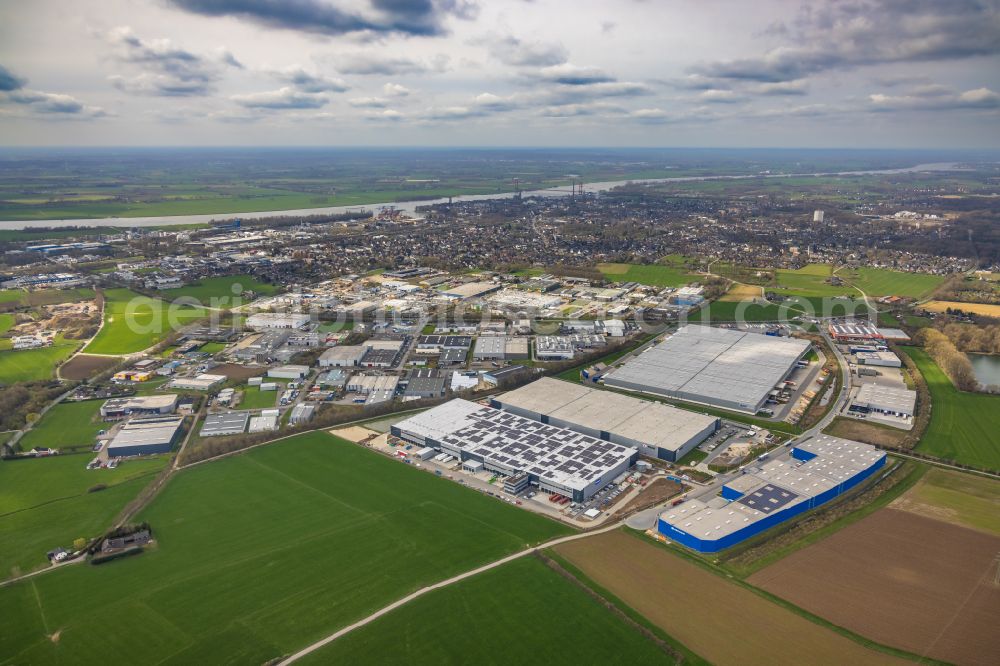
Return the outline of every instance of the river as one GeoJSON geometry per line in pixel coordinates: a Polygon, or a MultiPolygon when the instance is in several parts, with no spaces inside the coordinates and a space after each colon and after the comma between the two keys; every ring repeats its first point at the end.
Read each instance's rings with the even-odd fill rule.
{"type": "Polygon", "coordinates": [[[969,353],[967,355],[971,363],[977,380],[984,385],[1000,385],[1000,355],[993,355],[969,353]]]}
{"type": "MultiPolygon", "coordinates": [[[[194,224],[233,219],[256,219],[279,216],[334,215],[389,206],[411,213],[419,206],[447,203],[448,198],[436,199],[288,210],[239,213],[222,213],[166,216],[91,218],[76,219],[0,221],[0,230],[18,230],[34,227],[131,227],[194,224]]],[[[958,162],[924,163],[909,168],[877,170],[783,174],[759,174],[712,176],[690,176],[667,178],[625,180],[587,183],[583,185],[584,191],[590,193],[602,192],[629,183],[640,184],[747,179],[870,175],[959,170],[958,162]]],[[[522,196],[568,196],[572,193],[569,186],[522,192],[522,196]]],[[[460,195],[451,198],[454,202],[484,200],[514,197],[514,192],[478,195],[460,195]]]]}

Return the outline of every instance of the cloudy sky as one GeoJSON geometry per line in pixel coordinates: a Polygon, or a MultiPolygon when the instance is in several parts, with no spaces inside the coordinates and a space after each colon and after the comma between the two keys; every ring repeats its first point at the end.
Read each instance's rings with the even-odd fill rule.
{"type": "Polygon", "coordinates": [[[1000,0],[843,0],[836,2],[667,0],[0,0],[0,145],[355,145],[1000,147],[1000,0]]]}

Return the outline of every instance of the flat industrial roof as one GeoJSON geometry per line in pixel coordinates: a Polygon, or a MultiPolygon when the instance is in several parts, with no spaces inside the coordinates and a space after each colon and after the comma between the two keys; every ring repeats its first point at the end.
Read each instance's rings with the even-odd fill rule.
{"type": "Polygon", "coordinates": [[[804,462],[797,460],[772,460],[744,470],[744,474],[726,483],[726,487],[741,493],[741,497],[721,507],[712,507],[699,500],[690,500],[664,511],[660,517],[666,523],[699,539],[715,540],[734,532],[768,515],[808,500],[837,486],[876,464],[886,454],[869,445],[827,435],[818,435],[796,444],[795,448],[814,454],[814,458],[804,462]]]}
{"type": "Polygon", "coordinates": [[[675,452],[715,422],[718,418],[681,409],[660,403],[546,377],[504,394],[495,399],[498,403],[550,416],[583,427],[602,431],[675,452]]]}
{"type": "Polygon", "coordinates": [[[914,414],[917,395],[915,391],[900,387],[896,387],[870,383],[862,384],[852,403],[867,407],[874,406],[882,410],[894,411],[909,414],[914,414]]]}
{"type": "Polygon", "coordinates": [[[149,419],[134,419],[125,424],[109,445],[109,452],[118,447],[155,446],[171,443],[183,421],[183,417],[160,417],[149,419]]]}
{"type": "Polygon", "coordinates": [[[582,490],[597,482],[637,454],[637,450],[536,421],[460,399],[456,399],[396,424],[400,431],[432,440],[518,472],[530,473],[541,480],[575,490],[582,490]]]}
{"type": "Polygon", "coordinates": [[[659,343],[627,361],[623,367],[613,370],[604,376],[604,381],[610,385],[622,383],[638,386],[649,392],[676,396],[707,403],[734,403],[749,411],[755,411],[766,399],[768,394],[787,374],[812,343],[807,340],[769,336],[757,333],[688,324],[659,343]]]}
{"type": "Polygon", "coordinates": [[[246,429],[247,424],[249,417],[249,412],[243,411],[238,412],[230,412],[211,414],[207,416],[200,431],[200,436],[219,436],[243,433],[246,429]]]}

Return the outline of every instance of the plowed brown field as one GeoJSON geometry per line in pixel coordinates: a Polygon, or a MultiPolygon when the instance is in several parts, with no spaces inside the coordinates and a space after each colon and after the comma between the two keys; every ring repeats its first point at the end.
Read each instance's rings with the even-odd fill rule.
{"type": "Polygon", "coordinates": [[[1000,659],[1000,587],[994,585],[995,559],[1000,552],[1000,537],[904,511],[886,508],[750,576],[750,582],[822,617],[876,641],[922,655],[963,665],[996,665],[1000,659]]]}
{"type": "Polygon", "coordinates": [[[615,531],[559,545],[555,550],[592,579],[698,655],[720,666],[828,664],[875,665],[911,663],[887,654],[874,651],[811,621],[767,599],[685,560],[642,538],[615,531]]]}
{"type": "Polygon", "coordinates": [[[69,380],[83,380],[95,375],[111,367],[121,360],[117,358],[79,354],[64,364],[60,369],[60,376],[69,380]]]}

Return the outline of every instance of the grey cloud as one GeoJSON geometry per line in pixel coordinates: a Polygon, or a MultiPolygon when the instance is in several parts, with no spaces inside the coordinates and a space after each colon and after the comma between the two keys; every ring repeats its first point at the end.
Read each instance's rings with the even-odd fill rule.
{"type": "MultiPolygon", "coordinates": [[[[116,57],[120,62],[137,66],[148,70],[138,75],[130,77],[119,75],[110,76],[111,83],[121,91],[162,96],[204,96],[214,91],[214,84],[221,76],[217,64],[210,59],[176,46],[169,39],[142,40],[128,26],[113,29],[107,36],[109,42],[117,48],[116,57]]],[[[231,54],[222,49],[220,61],[231,66],[243,67],[231,54]]]]}
{"type": "Polygon", "coordinates": [[[19,89],[26,85],[27,80],[17,76],[0,64],[0,91],[11,91],[19,89]]]}
{"type": "Polygon", "coordinates": [[[304,92],[291,87],[284,87],[279,90],[233,96],[231,100],[244,107],[254,109],[309,109],[320,108],[329,102],[328,98],[323,94],[304,92]]]}
{"type": "Polygon", "coordinates": [[[13,91],[0,94],[0,101],[8,101],[25,107],[36,113],[48,115],[56,115],[66,117],[76,117],[97,118],[109,115],[105,110],[100,107],[86,105],[70,95],[43,92],[22,88],[13,91]]]}
{"type": "Polygon", "coordinates": [[[715,89],[710,89],[704,91],[698,95],[698,100],[704,103],[715,104],[731,104],[746,101],[745,97],[731,90],[715,89]]]}
{"type": "Polygon", "coordinates": [[[336,69],[343,74],[360,75],[378,75],[389,76],[425,73],[431,69],[427,65],[412,59],[401,57],[388,57],[376,54],[359,53],[345,55],[336,59],[336,69]]]}
{"type": "Polygon", "coordinates": [[[284,82],[294,86],[300,90],[313,93],[324,92],[344,92],[350,88],[342,79],[329,77],[311,73],[301,67],[295,66],[290,68],[272,73],[275,77],[284,82]]]}
{"type": "Polygon", "coordinates": [[[808,87],[805,81],[794,81],[767,83],[761,83],[749,89],[748,91],[758,95],[767,96],[800,96],[808,94],[808,87]]]}
{"type": "Polygon", "coordinates": [[[539,76],[549,82],[572,86],[580,85],[582,86],[612,82],[616,79],[598,68],[577,66],[570,63],[564,63],[545,67],[539,71],[539,76]]]}
{"type": "Polygon", "coordinates": [[[472,19],[478,9],[474,3],[463,0],[370,0],[364,10],[342,8],[331,2],[320,0],[167,0],[175,7],[193,13],[209,16],[231,16],[264,26],[334,36],[355,33],[394,33],[416,36],[433,36],[445,34],[444,20],[450,16],[462,19],[472,19]]]}
{"type": "Polygon", "coordinates": [[[545,117],[565,118],[591,116],[603,114],[614,114],[618,115],[624,113],[624,109],[618,106],[597,102],[573,104],[544,107],[539,110],[538,114],[545,117]]]}
{"type": "Polygon", "coordinates": [[[563,45],[556,43],[544,43],[537,41],[526,41],[511,35],[495,39],[491,43],[489,49],[491,54],[503,63],[514,66],[531,66],[542,67],[558,65],[567,62],[568,54],[563,45]]]}
{"type": "Polygon", "coordinates": [[[710,78],[764,82],[780,82],[797,80],[824,71],[888,63],[946,61],[1000,53],[1000,4],[995,0],[956,0],[952,2],[937,2],[933,0],[870,0],[866,2],[832,3],[817,9],[808,8],[786,32],[792,36],[793,43],[779,47],[757,57],[712,62],[693,68],[693,72],[710,78]]]}

